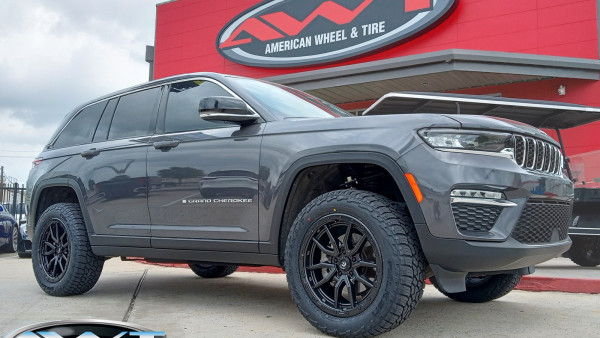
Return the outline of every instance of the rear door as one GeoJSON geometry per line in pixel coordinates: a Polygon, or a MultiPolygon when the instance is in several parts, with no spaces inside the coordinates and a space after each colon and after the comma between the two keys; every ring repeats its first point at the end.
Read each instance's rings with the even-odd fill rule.
{"type": "Polygon", "coordinates": [[[83,148],[77,171],[86,190],[85,204],[95,232],[91,236],[93,245],[144,247],[150,247],[150,221],[147,203],[146,160],[151,135],[155,128],[159,102],[162,92],[162,87],[156,87],[127,94],[109,100],[96,130],[92,143],[83,148]]]}
{"type": "Polygon", "coordinates": [[[152,248],[158,248],[258,252],[258,183],[259,161],[262,125],[258,124],[244,127],[234,124],[206,121],[199,117],[198,106],[202,98],[213,96],[235,96],[232,92],[219,83],[210,79],[201,78],[171,84],[165,109],[158,122],[157,134],[150,141],[151,146],[148,153],[148,177],[149,189],[148,202],[152,225],[152,248]]]}

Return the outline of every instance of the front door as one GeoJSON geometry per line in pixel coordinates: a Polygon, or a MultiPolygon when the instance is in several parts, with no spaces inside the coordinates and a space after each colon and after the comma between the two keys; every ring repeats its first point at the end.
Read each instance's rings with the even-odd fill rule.
{"type": "Polygon", "coordinates": [[[175,83],[171,85],[163,121],[158,122],[159,128],[165,131],[151,138],[147,164],[149,193],[148,200],[151,220],[152,248],[207,250],[223,250],[245,252],[258,252],[258,183],[259,159],[262,125],[258,124],[246,127],[225,123],[204,121],[199,115],[198,104],[203,97],[233,95],[222,86],[212,80],[200,79],[175,83]]]}

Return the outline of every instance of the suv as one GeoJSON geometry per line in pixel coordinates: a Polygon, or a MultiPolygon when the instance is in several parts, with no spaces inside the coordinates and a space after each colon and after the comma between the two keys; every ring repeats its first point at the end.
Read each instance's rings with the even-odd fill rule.
{"type": "MultiPolygon", "coordinates": [[[[246,78],[209,73],[197,73],[163,79],[110,94],[76,108],[65,119],[33,165],[28,181],[28,233],[33,234],[33,266],[39,286],[51,296],[65,296],[85,293],[97,283],[105,260],[110,257],[142,257],[149,261],[188,263],[196,275],[211,278],[232,274],[239,265],[284,266],[293,299],[304,316],[317,328],[331,335],[364,336],[380,334],[401,324],[419,303],[427,277],[448,297],[465,302],[486,302],[507,294],[534,265],[560,255],[572,245],[567,235],[573,197],[573,184],[562,173],[562,157],[558,144],[542,131],[521,123],[478,116],[454,115],[457,104],[420,109],[430,114],[387,114],[425,106],[420,101],[387,95],[366,113],[373,116],[352,117],[336,106],[292,88],[246,78]]],[[[493,99],[513,110],[510,100],[493,99]]],[[[460,108],[466,112],[470,106],[466,102],[460,108]]]]}

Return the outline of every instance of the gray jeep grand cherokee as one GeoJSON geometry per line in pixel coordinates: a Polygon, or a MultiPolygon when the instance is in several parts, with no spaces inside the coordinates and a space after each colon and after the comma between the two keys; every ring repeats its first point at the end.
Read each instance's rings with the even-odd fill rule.
{"type": "Polygon", "coordinates": [[[558,144],[541,130],[509,120],[455,114],[444,106],[426,106],[417,101],[396,100],[400,95],[385,97],[366,113],[371,116],[353,117],[333,105],[295,89],[251,79],[210,73],[199,73],[166,78],[104,96],[80,106],[69,113],[36,161],[28,179],[28,232],[33,235],[33,266],[38,283],[47,294],[60,297],[88,292],[98,280],[105,260],[111,257],[144,257],[147,261],[186,262],[198,276],[212,278],[232,274],[239,265],[284,266],[293,299],[304,316],[323,333],[341,336],[372,336],[391,330],[406,320],[422,296],[426,277],[448,297],[465,302],[486,302],[505,295],[512,290],[524,274],[532,273],[534,265],[564,253],[572,243],[567,236],[574,186],[562,173],[562,155],[558,144]],[[388,114],[403,110],[416,111],[420,107],[421,114],[388,114]]]}

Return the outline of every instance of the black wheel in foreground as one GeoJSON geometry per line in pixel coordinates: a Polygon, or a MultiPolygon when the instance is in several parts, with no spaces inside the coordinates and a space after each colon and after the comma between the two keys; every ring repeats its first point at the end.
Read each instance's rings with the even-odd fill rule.
{"type": "Polygon", "coordinates": [[[514,289],[523,276],[519,274],[500,274],[498,275],[491,275],[476,277],[466,277],[466,291],[458,293],[448,293],[442,290],[435,279],[435,277],[430,278],[433,285],[442,293],[446,296],[457,301],[472,303],[481,303],[491,301],[502,297],[506,295],[514,289]]]}
{"type": "Polygon", "coordinates": [[[355,190],[338,190],[321,195],[304,207],[294,222],[287,240],[285,255],[285,268],[292,298],[305,318],[316,328],[329,335],[350,337],[355,336],[374,336],[391,330],[405,321],[416,307],[423,293],[425,262],[413,224],[407,212],[383,196],[370,192],[355,190]]]}
{"type": "Polygon", "coordinates": [[[32,244],[32,263],[36,279],[41,288],[47,293],[53,296],[66,296],[82,294],[90,290],[96,283],[100,276],[105,258],[94,255],[90,246],[84,221],[81,211],[78,205],[74,203],[59,203],[51,206],[42,214],[37,224],[32,244]]]}
{"type": "Polygon", "coordinates": [[[600,265],[600,238],[593,238],[575,239],[574,237],[573,242],[571,249],[568,252],[568,257],[576,264],[585,267],[594,267],[600,265]]]}
{"type": "Polygon", "coordinates": [[[233,273],[237,270],[239,266],[235,265],[214,265],[206,264],[188,263],[190,269],[197,275],[204,278],[220,278],[225,277],[233,273]]]}

